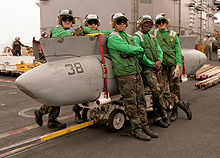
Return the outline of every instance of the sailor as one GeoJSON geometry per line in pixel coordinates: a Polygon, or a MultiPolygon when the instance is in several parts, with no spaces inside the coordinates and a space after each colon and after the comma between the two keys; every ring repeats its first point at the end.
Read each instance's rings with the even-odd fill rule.
{"type": "Polygon", "coordinates": [[[18,37],[16,37],[15,40],[12,45],[12,51],[14,56],[20,56],[21,54],[21,46],[26,47],[28,46],[26,46],[20,42],[20,38],[18,37]]]}
{"type": "Polygon", "coordinates": [[[205,54],[208,59],[209,57],[209,60],[212,60],[212,56],[211,58],[212,54],[212,47],[213,43],[215,40],[215,38],[210,35],[212,34],[208,34],[206,38],[204,38],[205,44],[206,42],[205,49],[205,54]]]}
{"type": "Polygon", "coordinates": [[[49,113],[48,120],[47,128],[48,127],[50,129],[54,128],[61,129],[65,128],[66,126],[65,122],[64,124],[63,124],[58,121],[57,120],[58,117],[60,112],[60,106],[52,106],[42,105],[39,110],[36,110],[34,111],[35,115],[35,120],[38,125],[41,126],[43,125],[43,115],[45,115],[49,113]]]}
{"type": "MultiPolygon", "coordinates": [[[[39,55],[38,53],[39,57],[39,61],[42,63],[46,63],[47,62],[43,51],[42,46],[43,45],[39,44],[39,55]]],[[[41,38],[48,38],[49,36],[44,30],[41,34],[41,38]]]]}
{"type": "Polygon", "coordinates": [[[143,58],[140,58],[140,63],[143,70],[143,76],[142,74],[143,80],[145,85],[149,87],[151,91],[153,100],[154,118],[154,123],[159,126],[164,128],[168,127],[170,123],[166,110],[166,103],[163,96],[162,88],[160,83],[161,75],[161,65],[163,57],[163,53],[155,37],[149,33],[153,26],[153,20],[151,16],[149,15],[142,15],[137,22],[137,25],[138,31],[134,33],[133,37],[135,41],[136,45],[141,46],[144,50],[144,54],[143,58]]]}
{"type": "Polygon", "coordinates": [[[88,14],[87,16],[86,14],[85,20],[83,22],[83,26],[88,27],[92,30],[91,31],[90,33],[102,33],[107,36],[112,33],[113,30],[99,30],[98,28],[100,25],[100,18],[95,14],[88,14]]]}
{"type": "Polygon", "coordinates": [[[61,10],[57,19],[58,23],[58,25],[54,28],[52,29],[50,37],[60,37],[73,36],[77,36],[85,34],[90,32],[91,31],[90,28],[86,27],[82,27],[81,25],[77,27],[72,25],[76,23],[76,18],[73,14],[71,9],[64,9],[66,10],[61,10]]]}
{"type": "Polygon", "coordinates": [[[41,34],[41,38],[48,38],[49,36],[44,30],[41,34]]]}
{"type": "MultiPolygon", "coordinates": [[[[61,10],[58,17],[58,24],[51,32],[51,37],[60,37],[81,35],[85,32],[89,33],[91,30],[88,28],[84,30],[84,28],[80,27],[79,27],[75,29],[71,26],[76,23],[76,18],[73,16],[72,11],[73,10],[61,10]]],[[[48,128],[57,128],[61,129],[66,127],[66,125],[65,123],[63,124],[56,120],[59,115],[60,111],[60,106],[52,106],[42,105],[39,110],[35,110],[35,120],[39,126],[42,126],[43,122],[43,120],[42,116],[49,113],[48,128]]],[[[82,120],[78,108],[81,108],[77,105],[73,105],[73,110],[77,119],[82,120]]]]}
{"type": "Polygon", "coordinates": [[[170,119],[170,121],[175,121],[178,117],[178,111],[177,107],[178,107],[183,110],[186,114],[188,119],[191,120],[192,118],[192,113],[189,107],[188,103],[181,102],[180,89],[181,64],[181,56],[182,56],[179,38],[178,39],[177,33],[170,29],[168,27],[169,20],[168,19],[164,13],[159,13],[155,18],[155,25],[157,29],[151,31],[152,35],[154,35],[157,39],[161,48],[163,51],[162,74],[162,79],[164,94],[165,97],[173,107],[170,119]],[[173,103],[170,98],[172,95],[173,103]]]}
{"type": "Polygon", "coordinates": [[[149,125],[147,117],[146,109],[147,107],[144,95],[144,87],[141,75],[141,68],[137,59],[136,56],[141,54],[139,52],[145,52],[143,48],[139,46],[135,46],[134,40],[132,36],[128,35],[125,31],[128,25],[128,20],[126,16],[122,13],[117,13],[112,15],[111,20],[111,24],[114,31],[110,35],[108,39],[107,45],[111,59],[112,59],[113,73],[117,81],[119,91],[122,96],[125,106],[125,111],[129,119],[132,131],[132,132],[136,137],[137,139],[149,141],[153,138],[157,138],[159,137],[157,133],[153,133],[149,128],[149,125]]]}

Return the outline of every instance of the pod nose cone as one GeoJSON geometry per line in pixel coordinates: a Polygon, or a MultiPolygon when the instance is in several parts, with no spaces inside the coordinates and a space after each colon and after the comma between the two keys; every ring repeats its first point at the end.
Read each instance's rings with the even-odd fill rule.
{"type": "Polygon", "coordinates": [[[34,83],[34,79],[30,78],[29,74],[25,74],[28,72],[25,73],[18,77],[15,81],[16,86],[23,92],[31,97],[35,99],[39,99],[38,98],[34,93],[33,89],[34,83]]]}

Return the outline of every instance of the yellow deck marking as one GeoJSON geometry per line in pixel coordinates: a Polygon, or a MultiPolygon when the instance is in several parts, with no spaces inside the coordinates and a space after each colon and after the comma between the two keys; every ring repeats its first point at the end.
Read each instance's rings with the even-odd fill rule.
{"type": "Polygon", "coordinates": [[[92,121],[84,122],[86,123],[81,123],[81,124],[69,127],[62,130],[56,131],[58,132],[51,133],[41,137],[41,142],[46,141],[53,138],[69,133],[70,133],[77,130],[87,127],[95,123],[94,122],[92,119],[92,121]]]}

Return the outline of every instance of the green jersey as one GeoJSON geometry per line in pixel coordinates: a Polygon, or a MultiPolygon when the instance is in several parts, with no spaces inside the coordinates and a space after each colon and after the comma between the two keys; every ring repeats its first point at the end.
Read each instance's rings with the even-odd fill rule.
{"type": "Polygon", "coordinates": [[[154,30],[151,31],[151,32],[157,39],[159,43],[159,44],[163,51],[163,65],[168,66],[182,65],[181,64],[181,59],[182,55],[181,51],[180,42],[178,37],[176,33],[176,32],[173,31],[169,29],[167,31],[163,31],[158,29],[154,30]]]}
{"type": "Polygon", "coordinates": [[[137,55],[141,54],[139,53],[144,51],[144,49],[143,48],[139,46],[135,46],[134,40],[133,40],[132,36],[128,35],[124,32],[119,32],[113,31],[110,35],[108,39],[108,43],[107,44],[110,56],[111,56],[113,68],[113,74],[116,76],[127,75],[136,74],[141,72],[141,68],[138,61],[137,56],[137,55]]]}

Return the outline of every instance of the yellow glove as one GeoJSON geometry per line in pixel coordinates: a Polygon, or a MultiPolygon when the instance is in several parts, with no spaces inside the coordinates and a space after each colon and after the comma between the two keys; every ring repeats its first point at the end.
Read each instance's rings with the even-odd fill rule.
{"type": "Polygon", "coordinates": [[[178,78],[181,76],[181,65],[176,65],[176,67],[173,72],[172,74],[173,78],[173,79],[178,78]]]}

